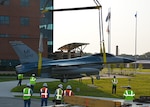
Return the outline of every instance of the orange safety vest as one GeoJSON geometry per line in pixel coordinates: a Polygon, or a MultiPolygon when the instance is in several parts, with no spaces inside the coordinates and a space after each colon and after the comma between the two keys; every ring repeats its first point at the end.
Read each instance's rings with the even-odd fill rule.
{"type": "Polygon", "coordinates": [[[41,98],[48,98],[48,88],[44,87],[40,89],[41,94],[41,98]]]}
{"type": "Polygon", "coordinates": [[[73,94],[72,90],[64,90],[64,96],[72,96],[73,94]]]}

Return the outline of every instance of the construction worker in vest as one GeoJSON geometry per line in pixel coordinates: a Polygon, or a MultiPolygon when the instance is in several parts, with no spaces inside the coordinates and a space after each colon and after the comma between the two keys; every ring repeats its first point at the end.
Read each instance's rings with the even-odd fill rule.
{"type": "Polygon", "coordinates": [[[116,78],[116,76],[114,76],[114,78],[112,80],[112,94],[116,94],[116,90],[118,81],[116,78]]]}
{"type": "Polygon", "coordinates": [[[32,93],[33,93],[31,87],[30,89],[31,85],[30,86],[29,82],[23,90],[23,97],[24,103],[24,107],[27,107],[28,104],[28,107],[30,107],[31,103],[31,99],[32,93]]]}
{"type": "Polygon", "coordinates": [[[41,103],[41,107],[43,106],[43,104],[44,102],[46,107],[47,105],[47,104],[50,93],[48,89],[48,87],[47,83],[44,83],[42,88],[40,89],[41,103]]]}
{"type": "Polygon", "coordinates": [[[34,86],[36,83],[36,79],[35,74],[32,74],[31,78],[30,76],[30,81],[32,92],[34,88],[34,86]]]}
{"type": "Polygon", "coordinates": [[[63,85],[61,84],[59,84],[57,90],[56,88],[54,96],[55,100],[55,104],[57,105],[62,103],[63,95],[63,85]]]}
{"type": "Polygon", "coordinates": [[[21,85],[23,78],[23,74],[18,74],[18,81],[19,79],[17,86],[21,86],[21,85]]]}
{"type": "Polygon", "coordinates": [[[74,94],[72,90],[72,87],[69,85],[67,85],[66,90],[64,90],[63,96],[73,96],[74,94]]]}
{"type": "Polygon", "coordinates": [[[123,95],[125,99],[125,101],[133,101],[134,99],[135,94],[133,90],[131,90],[131,87],[127,87],[127,90],[125,90],[123,95]]]}

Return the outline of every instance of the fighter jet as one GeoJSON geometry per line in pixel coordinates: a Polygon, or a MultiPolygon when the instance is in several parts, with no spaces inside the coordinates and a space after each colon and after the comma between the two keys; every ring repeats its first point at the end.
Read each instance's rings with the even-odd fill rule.
{"type": "MultiPolygon", "coordinates": [[[[54,60],[46,58],[42,58],[42,72],[48,72],[49,77],[52,78],[59,79],[63,82],[65,82],[69,79],[81,78],[85,76],[96,76],[96,79],[100,79],[100,72],[103,68],[104,63],[103,58],[103,54],[101,53],[97,54],[95,54],[88,56],[79,57],[75,58],[67,59],[54,60]]],[[[10,41],[10,43],[14,50],[18,56],[21,64],[16,66],[16,71],[19,73],[29,73],[33,72],[36,73],[38,69],[38,54],[24,43],[20,41],[10,41]]],[[[134,60],[127,58],[117,56],[111,55],[113,54],[106,53],[107,64],[120,63],[127,63],[134,62],[134,60]]]]}

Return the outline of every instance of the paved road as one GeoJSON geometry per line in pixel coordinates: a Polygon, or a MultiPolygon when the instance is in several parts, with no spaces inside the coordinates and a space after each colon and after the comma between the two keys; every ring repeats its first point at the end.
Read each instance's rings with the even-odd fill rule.
{"type": "MultiPolygon", "coordinates": [[[[23,98],[16,98],[14,97],[14,93],[11,93],[11,89],[17,85],[18,81],[16,80],[17,81],[2,82],[0,82],[0,93],[1,91],[0,96],[0,107],[23,107],[23,103],[24,103],[22,99],[23,98]]],[[[32,99],[31,102],[31,107],[41,107],[40,104],[40,99],[32,99]]],[[[37,82],[48,82],[53,81],[56,79],[42,78],[41,79],[37,79],[37,82]]],[[[23,80],[22,84],[24,84],[29,83],[29,80],[23,80]]],[[[49,105],[54,105],[52,104],[54,103],[49,101],[49,105]]]]}
{"type": "MultiPolygon", "coordinates": [[[[0,97],[0,107],[23,107],[24,106],[24,102],[23,102],[22,98],[18,98],[8,97],[0,97]]],[[[34,99],[32,99],[31,102],[31,107],[41,107],[40,104],[40,100],[34,99]]],[[[50,101],[49,104],[50,106],[50,101]]]]}

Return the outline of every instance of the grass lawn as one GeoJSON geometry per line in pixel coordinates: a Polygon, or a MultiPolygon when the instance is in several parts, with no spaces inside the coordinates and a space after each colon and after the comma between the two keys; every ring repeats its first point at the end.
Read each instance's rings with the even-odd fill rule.
{"type": "MultiPolygon", "coordinates": [[[[83,79],[82,82],[80,82],[77,80],[70,80],[66,83],[61,83],[64,85],[64,89],[69,83],[71,85],[76,96],[77,95],[89,96],[104,97],[110,97],[119,98],[123,98],[122,95],[125,89],[121,87],[124,86],[130,85],[135,92],[136,96],[134,97],[138,98],[143,95],[146,96],[150,96],[150,75],[141,74],[137,74],[137,75],[133,77],[128,76],[127,78],[118,78],[117,93],[115,94],[111,94],[111,90],[112,86],[111,81],[112,78],[102,78],[99,80],[95,80],[94,82],[94,86],[96,87],[92,87],[91,83],[91,79],[83,79]],[[78,92],[77,89],[80,89],[78,92]]],[[[55,90],[58,87],[56,86],[62,82],[56,81],[54,82],[48,82],[48,86],[51,94],[53,94],[55,90]]],[[[35,86],[34,91],[35,93],[39,93],[40,88],[42,87],[43,83],[37,83],[35,86]]],[[[22,90],[25,86],[25,85],[23,86],[18,86],[13,88],[12,91],[15,92],[22,92],[22,90]]]]}
{"type": "MultiPolygon", "coordinates": [[[[122,88],[122,86],[128,86],[128,84],[131,86],[134,91],[136,95],[136,96],[134,97],[139,98],[139,96],[150,96],[150,75],[139,74],[134,77],[122,78],[118,78],[118,82],[119,80],[117,87],[117,92],[115,96],[113,93],[113,96],[119,98],[123,98],[122,95],[125,89],[126,88],[122,88]]],[[[107,79],[101,79],[100,81],[96,80],[95,83],[96,87],[97,86],[99,87],[97,88],[105,93],[109,94],[110,96],[112,95],[111,92],[111,78],[107,79]]],[[[85,80],[84,79],[84,83],[89,84],[90,82],[91,81],[85,80]]],[[[108,95],[107,97],[109,97],[108,95]]]]}

